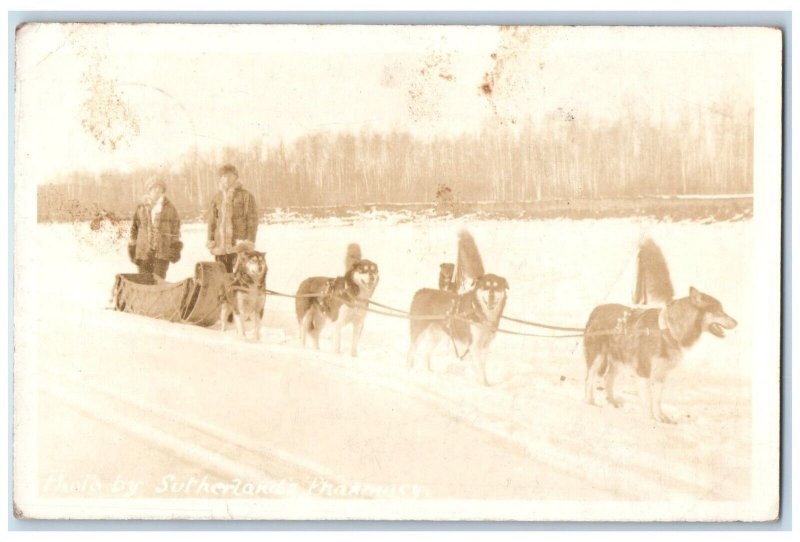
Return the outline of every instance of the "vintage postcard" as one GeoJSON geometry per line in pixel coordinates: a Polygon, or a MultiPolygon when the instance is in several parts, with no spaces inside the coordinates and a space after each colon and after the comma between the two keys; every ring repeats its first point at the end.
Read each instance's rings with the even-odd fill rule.
{"type": "Polygon", "coordinates": [[[765,521],[776,519],[779,508],[782,33],[772,28],[108,24],[23,24],[16,32],[14,216],[14,511],[21,518],[765,521]]]}

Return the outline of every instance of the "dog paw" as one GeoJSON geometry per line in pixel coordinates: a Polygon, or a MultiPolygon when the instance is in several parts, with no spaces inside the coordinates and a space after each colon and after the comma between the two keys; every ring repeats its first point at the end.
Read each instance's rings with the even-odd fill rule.
{"type": "Polygon", "coordinates": [[[621,399],[614,398],[612,399],[607,399],[608,404],[612,405],[614,408],[618,408],[622,407],[624,403],[621,399]]]}
{"type": "Polygon", "coordinates": [[[661,413],[662,414],[656,415],[655,414],[654,418],[661,423],[672,425],[676,424],[676,421],[674,420],[670,417],[665,414],[661,413]]]}

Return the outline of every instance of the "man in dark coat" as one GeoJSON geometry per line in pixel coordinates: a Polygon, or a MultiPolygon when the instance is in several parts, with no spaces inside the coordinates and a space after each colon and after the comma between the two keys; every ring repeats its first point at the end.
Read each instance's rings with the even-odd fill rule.
{"type": "Polygon", "coordinates": [[[224,264],[228,273],[232,272],[237,255],[236,248],[237,244],[247,241],[255,244],[258,222],[258,218],[255,199],[253,195],[242,187],[238,179],[237,169],[233,165],[225,164],[219,171],[220,178],[219,185],[219,190],[212,199],[208,214],[208,227],[207,246],[215,256],[216,260],[224,264]]]}
{"type": "Polygon", "coordinates": [[[170,262],[174,263],[179,260],[182,247],[180,239],[180,222],[178,212],[174,206],[166,197],[166,184],[160,178],[151,178],[146,184],[146,195],[142,203],[138,205],[133,217],[128,250],[131,261],[137,265],[140,273],[150,273],[164,280],[170,262]]]}

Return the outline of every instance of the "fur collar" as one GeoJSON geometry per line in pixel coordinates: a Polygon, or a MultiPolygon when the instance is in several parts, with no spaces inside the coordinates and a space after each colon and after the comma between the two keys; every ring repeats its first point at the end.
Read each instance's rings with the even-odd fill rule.
{"type": "Polygon", "coordinates": [[[659,327],[668,333],[670,337],[682,347],[687,348],[693,345],[700,337],[702,333],[702,311],[694,305],[689,297],[685,297],[671,302],[663,309],[659,316],[659,327]]]}
{"type": "Polygon", "coordinates": [[[495,330],[498,326],[504,310],[505,298],[498,304],[493,314],[487,314],[476,295],[477,289],[474,288],[468,292],[458,296],[457,309],[457,315],[480,324],[488,324],[495,330]]]}
{"type": "Polygon", "coordinates": [[[343,276],[344,288],[344,292],[349,301],[359,300],[364,301],[369,300],[374,292],[374,286],[372,290],[363,289],[354,281],[353,276],[356,269],[352,268],[343,276]]]}
{"type": "Polygon", "coordinates": [[[235,270],[232,286],[243,289],[252,289],[256,288],[261,291],[266,290],[266,271],[258,281],[240,269],[235,270]]]}

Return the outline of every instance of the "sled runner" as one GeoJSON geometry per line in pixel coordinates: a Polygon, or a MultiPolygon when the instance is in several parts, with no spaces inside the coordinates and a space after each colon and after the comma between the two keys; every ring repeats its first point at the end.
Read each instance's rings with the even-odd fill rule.
{"type": "Polygon", "coordinates": [[[224,265],[218,262],[201,262],[196,264],[194,277],[175,283],[157,282],[152,274],[120,274],[116,275],[113,291],[113,305],[115,310],[133,313],[155,318],[204,326],[211,326],[219,320],[222,289],[227,277],[224,265]]]}

